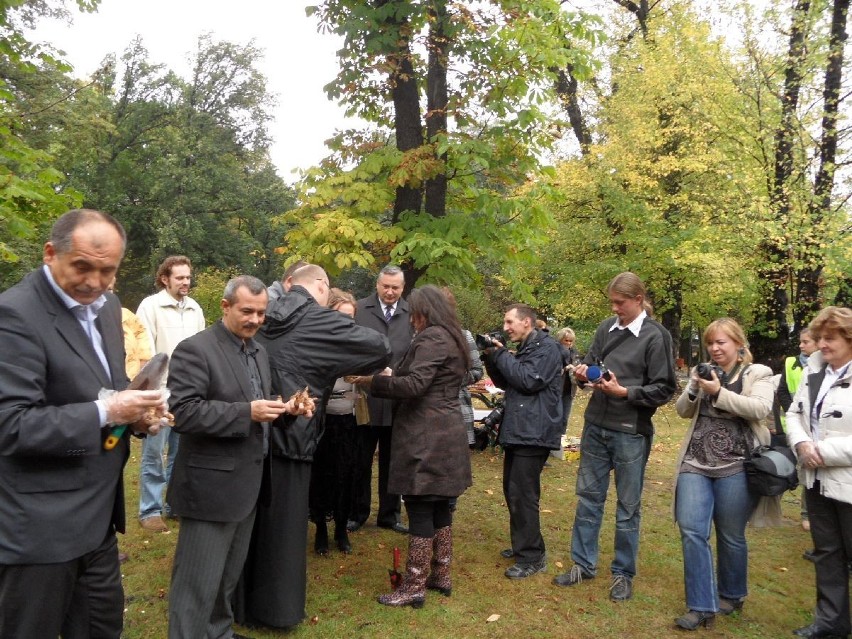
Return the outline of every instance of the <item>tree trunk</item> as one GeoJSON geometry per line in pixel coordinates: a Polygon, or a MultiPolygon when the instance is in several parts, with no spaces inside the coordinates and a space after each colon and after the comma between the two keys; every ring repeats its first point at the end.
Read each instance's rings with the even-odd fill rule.
{"type": "MultiPolygon", "coordinates": [[[[795,141],[796,114],[804,69],[806,27],[811,4],[810,0],[797,0],[793,13],[789,45],[785,71],[784,92],[781,107],[781,122],[775,136],[774,178],[770,185],[770,207],[775,218],[784,224],[789,216],[791,209],[789,192],[793,170],[793,149],[795,141]]],[[[787,293],[788,271],[788,252],[784,244],[767,238],[759,248],[766,262],[760,273],[760,278],[764,283],[764,302],[760,316],[756,318],[750,330],[750,341],[754,352],[763,358],[778,357],[788,352],[789,328],[786,320],[789,301],[787,293]]]]}
{"type": "MultiPolygon", "coordinates": [[[[428,45],[427,98],[426,128],[428,143],[436,145],[438,136],[447,132],[447,110],[448,102],[447,73],[449,40],[446,33],[447,19],[446,3],[442,0],[433,2],[429,10],[430,22],[428,45]]],[[[446,213],[447,182],[446,161],[446,152],[437,157],[441,162],[441,168],[437,174],[425,182],[425,212],[434,217],[443,217],[446,213]]]]}
{"type": "Polygon", "coordinates": [[[793,311],[797,328],[802,326],[817,314],[821,306],[821,295],[823,260],[820,244],[831,241],[830,237],[817,235],[818,229],[825,228],[825,221],[832,208],[832,192],[834,185],[838,131],[837,125],[842,79],[844,46],[847,39],[846,27],[850,0],[834,0],[829,43],[829,52],[825,74],[823,97],[822,135],[819,148],[820,162],[814,185],[814,195],[810,202],[808,210],[811,228],[816,232],[806,237],[802,259],[804,266],[795,271],[796,296],[793,311]]]}

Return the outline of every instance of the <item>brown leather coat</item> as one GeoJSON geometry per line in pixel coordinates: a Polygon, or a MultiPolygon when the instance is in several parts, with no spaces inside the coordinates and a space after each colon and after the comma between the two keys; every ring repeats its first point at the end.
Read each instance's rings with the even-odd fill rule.
{"type": "Polygon", "coordinates": [[[395,494],[412,495],[459,496],[472,482],[466,429],[462,416],[458,396],[460,387],[467,368],[462,354],[446,329],[438,326],[430,326],[415,336],[407,353],[392,376],[374,376],[370,391],[375,397],[396,398],[393,426],[388,491],[395,494]]]}

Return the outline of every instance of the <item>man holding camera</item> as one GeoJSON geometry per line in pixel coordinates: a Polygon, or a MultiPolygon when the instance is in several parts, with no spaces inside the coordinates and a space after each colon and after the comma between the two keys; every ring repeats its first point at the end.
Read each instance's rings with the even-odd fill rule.
{"type": "Polygon", "coordinates": [[[653,434],[652,416],[658,407],[670,400],[676,389],[676,382],[671,337],[667,330],[649,316],[646,310],[646,290],[641,280],[633,273],[626,272],[618,275],[608,284],[607,293],[615,316],[603,321],[597,328],[593,342],[582,364],[575,369],[575,377],[580,384],[592,383],[593,393],[586,410],[576,488],[578,499],[573,529],[571,554],[574,564],[569,571],[555,578],[554,583],[561,586],[572,586],[596,576],[600,528],[612,469],[615,474],[617,502],[614,558],[611,567],[610,600],[623,601],[632,598],[632,581],[636,571],[639,537],[641,495],[653,434]]]}
{"type": "Polygon", "coordinates": [[[532,308],[521,303],[509,307],[504,318],[504,331],[510,341],[519,343],[514,355],[490,335],[485,341],[492,344],[485,349],[485,366],[494,383],[505,390],[504,412],[498,440],[504,451],[503,484],[504,494],[509,511],[512,548],[502,551],[504,558],[514,558],[516,563],[506,570],[505,575],[511,579],[522,579],[546,570],[545,549],[539,521],[540,476],[550,451],[559,448],[564,425],[562,413],[562,360],[560,347],[547,333],[535,328],[536,315],[532,308]]]}

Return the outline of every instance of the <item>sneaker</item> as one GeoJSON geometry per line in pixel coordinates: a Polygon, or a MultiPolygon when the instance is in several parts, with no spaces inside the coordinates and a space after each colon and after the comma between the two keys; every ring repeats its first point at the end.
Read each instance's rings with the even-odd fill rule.
{"type": "Polygon", "coordinates": [[[585,580],[593,579],[596,575],[584,572],[580,565],[575,564],[569,571],[554,578],[553,584],[565,587],[578,584],[585,580]]]}
{"type": "Polygon", "coordinates": [[[511,579],[523,579],[544,571],[546,570],[546,562],[543,560],[528,564],[522,564],[516,563],[510,567],[505,572],[505,576],[511,579]]]}
{"type": "Polygon", "coordinates": [[[613,574],[612,583],[610,587],[610,592],[609,596],[612,601],[625,601],[632,598],[632,579],[626,575],[620,574],[613,574]]]}
{"type": "Polygon", "coordinates": [[[514,558],[514,552],[512,548],[508,548],[503,550],[500,552],[501,557],[505,559],[510,559],[514,558]]]}
{"type": "Polygon", "coordinates": [[[158,532],[162,533],[169,532],[169,528],[165,523],[160,515],[154,515],[140,520],[140,525],[143,530],[150,532],[158,532]]]}
{"type": "Polygon", "coordinates": [[[724,598],[724,597],[719,596],[719,613],[726,616],[734,613],[734,612],[742,610],[744,603],[742,599],[737,600],[724,598]]]}

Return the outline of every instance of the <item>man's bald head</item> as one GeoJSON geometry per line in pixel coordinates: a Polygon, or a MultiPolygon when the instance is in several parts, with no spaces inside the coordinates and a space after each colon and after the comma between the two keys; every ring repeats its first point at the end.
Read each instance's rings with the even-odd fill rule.
{"type": "Polygon", "coordinates": [[[309,264],[298,269],[293,272],[291,280],[293,286],[301,286],[309,292],[321,306],[326,306],[328,298],[330,286],[329,279],[324,269],[316,265],[309,264]]]}

